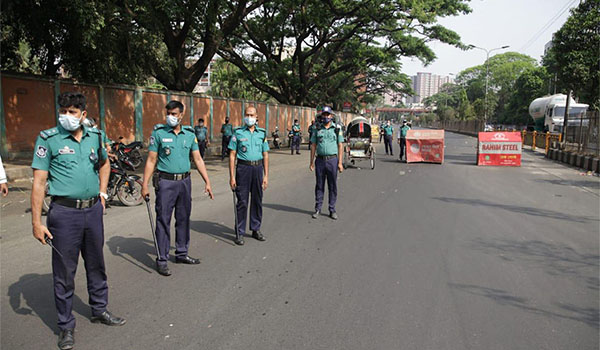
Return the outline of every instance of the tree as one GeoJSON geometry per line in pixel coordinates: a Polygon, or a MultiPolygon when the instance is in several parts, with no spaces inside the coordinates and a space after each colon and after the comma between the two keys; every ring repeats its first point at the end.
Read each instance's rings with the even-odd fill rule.
{"type": "Polygon", "coordinates": [[[589,104],[594,109],[600,109],[600,6],[598,0],[587,0],[580,2],[579,6],[571,10],[571,14],[565,23],[553,36],[552,46],[542,62],[552,75],[556,74],[560,90],[572,90],[575,96],[580,97],[580,102],[589,104]]]}
{"type": "Polygon", "coordinates": [[[229,98],[244,99],[260,101],[265,101],[269,99],[268,95],[252,86],[245,78],[238,67],[222,59],[216,59],[212,66],[211,73],[211,89],[207,92],[211,95],[229,98]]]}
{"type": "Polygon", "coordinates": [[[501,121],[508,124],[513,124],[524,125],[528,124],[532,121],[528,109],[531,102],[536,98],[546,95],[548,91],[548,83],[550,76],[544,67],[536,67],[524,71],[518,78],[514,85],[514,89],[507,107],[504,117],[501,121]]]}
{"type": "Polygon", "coordinates": [[[228,37],[218,51],[219,55],[236,65],[253,85],[283,103],[313,105],[328,99],[345,99],[354,94],[354,100],[365,98],[370,92],[387,91],[405,92],[410,90],[408,77],[401,73],[397,58],[401,56],[417,57],[427,64],[436,57],[427,44],[430,40],[437,40],[464,48],[457,34],[437,24],[436,18],[470,12],[469,7],[461,0],[408,2],[397,0],[326,0],[284,0],[266,3],[251,16],[245,17],[241,27],[228,37]]]}

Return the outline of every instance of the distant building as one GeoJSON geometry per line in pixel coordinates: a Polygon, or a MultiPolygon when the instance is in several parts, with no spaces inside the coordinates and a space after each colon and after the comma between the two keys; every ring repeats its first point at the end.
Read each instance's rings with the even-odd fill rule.
{"type": "Polygon", "coordinates": [[[547,56],[545,55],[547,54],[549,49],[553,47],[553,41],[551,40],[547,42],[544,46],[544,52],[543,56],[547,56]]]}
{"type": "Polygon", "coordinates": [[[205,93],[210,90],[211,84],[211,73],[212,67],[215,63],[215,59],[213,58],[206,69],[201,78],[193,90],[194,93],[205,93]]]}
{"type": "Polygon", "coordinates": [[[422,105],[424,99],[437,93],[440,91],[441,86],[447,83],[452,83],[455,81],[449,76],[441,76],[430,73],[424,72],[418,72],[416,76],[411,76],[412,85],[415,95],[407,98],[407,104],[417,106],[422,105]]]}

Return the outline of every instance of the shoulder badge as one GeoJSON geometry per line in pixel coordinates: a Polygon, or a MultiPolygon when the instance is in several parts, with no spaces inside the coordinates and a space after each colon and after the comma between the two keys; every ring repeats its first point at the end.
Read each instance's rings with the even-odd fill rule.
{"type": "Polygon", "coordinates": [[[58,134],[58,129],[57,127],[53,127],[53,128],[48,129],[40,132],[40,136],[44,139],[46,139],[50,137],[58,134]]]}
{"type": "Polygon", "coordinates": [[[165,125],[163,124],[157,124],[154,126],[154,130],[162,129],[165,125]]]}

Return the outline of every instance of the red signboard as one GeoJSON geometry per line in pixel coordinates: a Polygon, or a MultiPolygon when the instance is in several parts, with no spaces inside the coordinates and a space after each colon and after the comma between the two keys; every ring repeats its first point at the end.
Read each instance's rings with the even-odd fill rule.
{"type": "Polygon", "coordinates": [[[480,132],[478,136],[478,165],[511,166],[520,166],[521,164],[522,143],[521,134],[520,132],[480,132]]]}
{"type": "Polygon", "coordinates": [[[352,106],[351,102],[346,101],[346,102],[343,103],[343,110],[344,112],[348,112],[350,111],[352,106]]]}
{"type": "Polygon", "coordinates": [[[420,162],[443,163],[444,157],[444,130],[408,130],[406,138],[407,163],[420,162]]]}

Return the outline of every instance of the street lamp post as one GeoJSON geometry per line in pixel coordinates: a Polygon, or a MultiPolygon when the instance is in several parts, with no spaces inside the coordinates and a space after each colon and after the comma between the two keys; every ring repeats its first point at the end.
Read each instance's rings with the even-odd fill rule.
{"type": "Polygon", "coordinates": [[[496,50],[498,50],[505,49],[509,47],[509,45],[507,45],[489,50],[488,50],[484,48],[473,45],[469,45],[469,47],[474,48],[480,49],[486,52],[486,82],[485,86],[484,115],[484,127],[487,123],[487,110],[488,106],[487,99],[488,88],[489,70],[489,57],[490,53],[496,50]]]}

